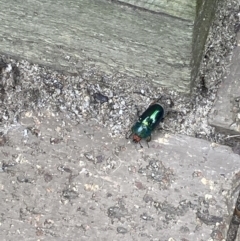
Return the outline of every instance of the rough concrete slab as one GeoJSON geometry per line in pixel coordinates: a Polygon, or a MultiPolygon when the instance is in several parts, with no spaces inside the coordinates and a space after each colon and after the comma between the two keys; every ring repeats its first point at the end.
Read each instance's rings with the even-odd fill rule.
{"type": "Polygon", "coordinates": [[[226,134],[240,134],[240,75],[240,70],[239,66],[240,54],[240,33],[238,33],[237,38],[238,46],[234,49],[229,73],[226,77],[221,84],[221,86],[218,91],[217,97],[214,105],[210,113],[209,120],[209,124],[217,128],[217,130],[226,134]]]}
{"type": "Polygon", "coordinates": [[[2,137],[0,150],[1,162],[0,182],[1,186],[1,204],[0,208],[1,218],[0,234],[1,240],[13,241],[18,240],[146,240],[152,241],[179,240],[192,241],[223,240],[235,200],[233,200],[236,190],[239,185],[239,170],[240,156],[232,153],[230,148],[190,137],[179,135],[163,135],[158,132],[154,133],[153,139],[148,149],[144,142],[144,149],[122,138],[111,139],[107,130],[92,122],[76,123],[62,115],[50,112],[38,113],[28,112],[23,114],[17,125],[10,128],[6,136],[2,137]]]}

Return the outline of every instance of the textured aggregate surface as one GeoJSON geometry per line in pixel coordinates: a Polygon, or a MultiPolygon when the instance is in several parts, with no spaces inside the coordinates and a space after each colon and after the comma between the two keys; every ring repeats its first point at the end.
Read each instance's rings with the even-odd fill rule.
{"type": "Polygon", "coordinates": [[[0,65],[2,82],[1,86],[1,100],[0,115],[3,131],[18,119],[22,112],[33,109],[39,111],[46,109],[63,112],[72,119],[86,121],[95,119],[101,124],[109,129],[112,136],[123,135],[137,118],[137,113],[141,113],[153,100],[163,96],[167,103],[164,103],[166,107],[173,104],[172,108],[177,112],[171,112],[165,119],[165,128],[172,133],[180,133],[198,137],[202,137],[212,141],[221,141],[221,136],[217,135],[207,122],[207,117],[216,96],[216,91],[221,80],[227,73],[232,50],[236,43],[236,32],[239,28],[238,1],[223,1],[219,8],[217,17],[213,25],[209,36],[201,71],[194,94],[192,98],[183,97],[172,91],[168,91],[159,87],[148,85],[141,79],[130,79],[126,76],[118,74],[108,76],[93,67],[85,70],[78,76],[70,76],[35,65],[30,64],[26,61],[17,62],[4,56],[0,65]]]}

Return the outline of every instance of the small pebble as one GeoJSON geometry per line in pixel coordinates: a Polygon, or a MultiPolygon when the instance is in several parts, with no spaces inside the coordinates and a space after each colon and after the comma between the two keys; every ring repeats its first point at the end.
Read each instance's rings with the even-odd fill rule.
{"type": "Polygon", "coordinates": [[[128,232],[126,228],[122,227],[117,227],[117,232],[120,233],[124,234],[128,232]]]}

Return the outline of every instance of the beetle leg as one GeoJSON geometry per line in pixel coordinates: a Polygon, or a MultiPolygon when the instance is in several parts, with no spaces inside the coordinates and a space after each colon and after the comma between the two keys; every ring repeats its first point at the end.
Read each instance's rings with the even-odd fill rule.
{"type": "Polygon", "coordinates": [[[125,134],[125,138],[128,139],[133,135],[133,134],[132,130],[129,136],[129,132],[131,131],[129,131],[125,134]]]}
{"type": "Polygon", "coordinates": [[[173,133],[173,129],[172,129],[168,126],[165,124],[164,126],[160,126],[160,127],[156,129],[158,130],[169,131],[167,132],[173,133]]]}
{"type": "Polygon", "coordinates": [[[140,141],[139,140],[139,144],[142,149],[143,147],[140,141]]]}
{"type": "Polygon", "coordinates": [[[147,137],[146,140],[148,142],[152,141],[151,140],[151,135],[147,137]]]}
{"type": "Polygon", "coordinates": [[[149,149],[149,143],[151,140],[151,135],[147,137],[146,140],[148,147],[149,149]]]}
{"type": "Polygon", "coordinates": [[[141,113],[137,105],[135,105],[135,107],[137,111],[137,112],[136,115],[137,113],[137,118],[139,118],[141,114],[141,113]]]}
{"type": "Polygon", "coordinates": [[[153,101],[149,106],[150,106],[158,102],[162,99],[163,96],[162,96],[158,98],[153,101]]]}
{"type": "Polygon", "coordinates": [[[155,100],[152,102],[151,103],[149,106],[150,106],[158,102],[158,98],[157,100],[155,100]]]}

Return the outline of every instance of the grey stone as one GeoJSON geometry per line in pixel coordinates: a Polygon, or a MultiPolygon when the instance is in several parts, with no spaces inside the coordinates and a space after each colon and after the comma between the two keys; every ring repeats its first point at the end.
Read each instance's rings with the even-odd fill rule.
{"type": "Polygon", "coordinates": [[[239,170],[240,156],[232,152],[231,148],[191,137],[156,133],[153,139],[149,144],[149,148],[143,143],[144,148],[123,138],[114,138],[110,137],[108,130],[93,122],[77,125],[63,115],[49,112],[41,113],[41,121],[34,125],[34,120],[39,119],[38,114],[22,116],[18,128],[10,128],[7,134],[8,142],[0,147],[0,154],[2,165],[8,163],[13,173],[8,173],[6,168],[0,173],[1,193],[1,240],[21,240],[42,238],[62,240],[93,240],[122,240],[122,234],[125,240],[191,240],[202,241],[211,240],[211,237],[225,237],[230,217],[232,213],[239,184],[239,170]],[[24,123],[30,124],[41,131],[41,136],[30,135],[27,140],[23,135],[24,123]],[[94,159],[101,153],[106,157],[100,162],[89,161],[84,155],[91,152],[94,159]],[[23,173],[25,177],[34,177],[34,183],[18,182],[19,173],[23,173]],[[49,139],[53,136],[62,136],[62,142],[55,145],[49,145],[49,139]],[[90,131],[94,137],[87,136],[86,130],[90,131]],[[59,171],[59,167],[64,167],[63,171],[59,171]]]}

